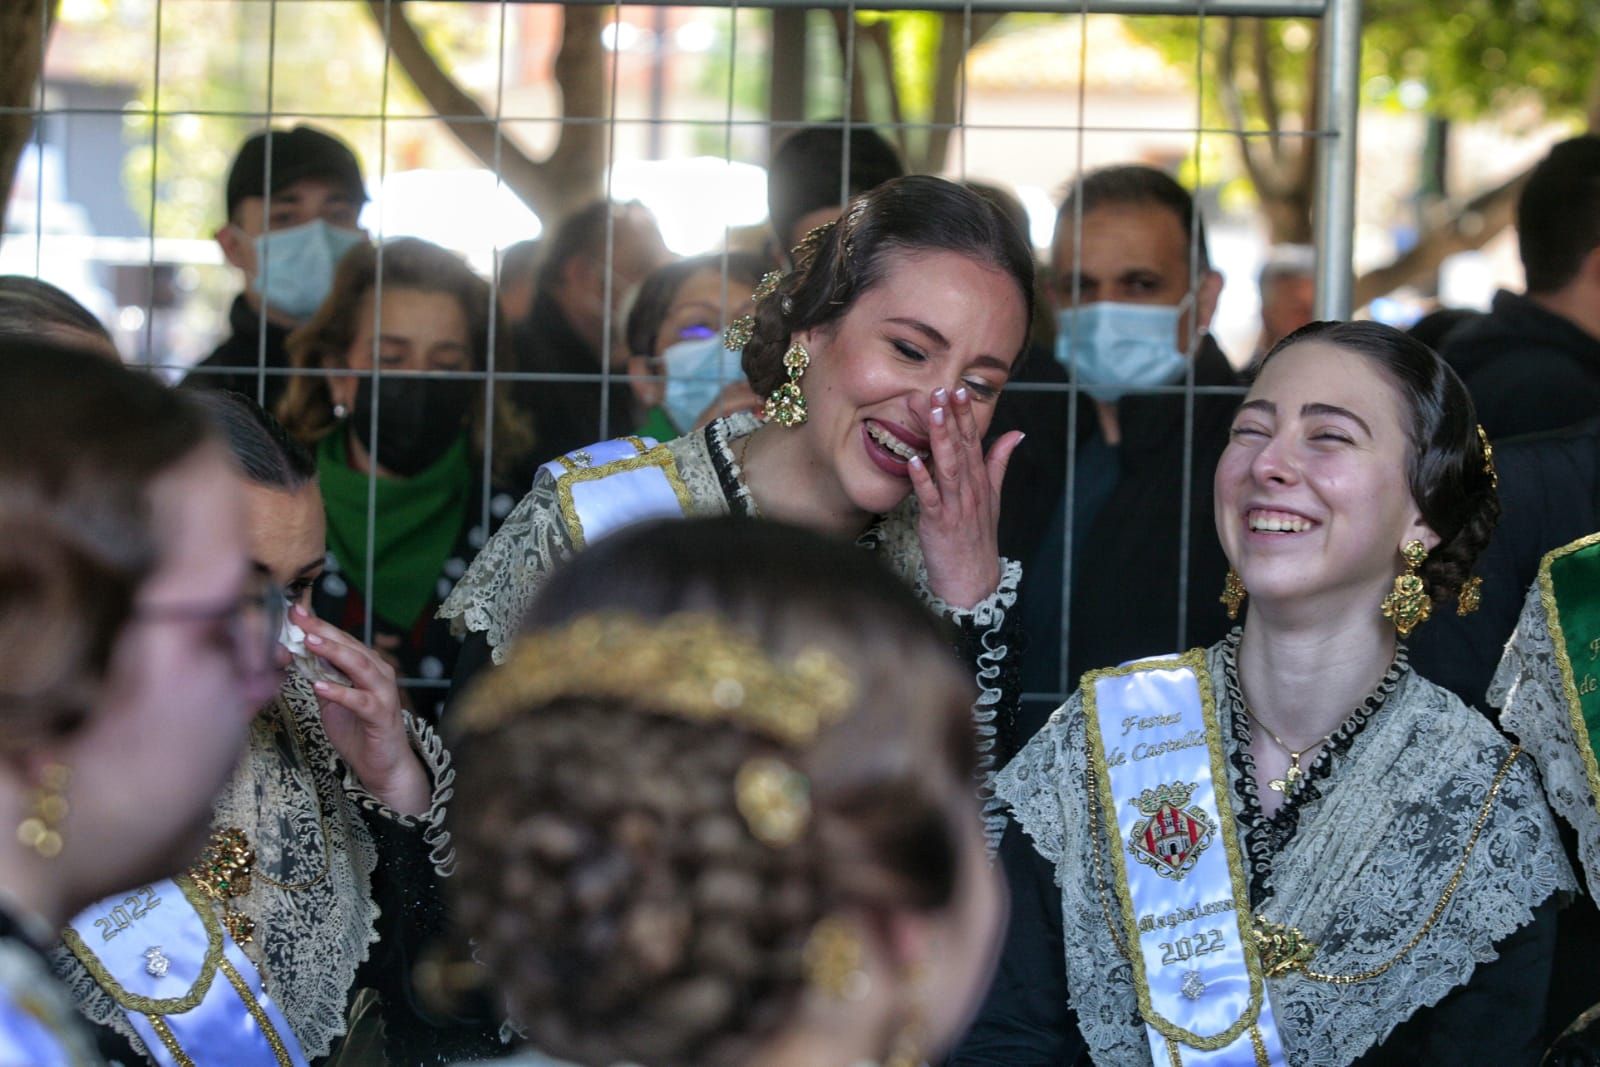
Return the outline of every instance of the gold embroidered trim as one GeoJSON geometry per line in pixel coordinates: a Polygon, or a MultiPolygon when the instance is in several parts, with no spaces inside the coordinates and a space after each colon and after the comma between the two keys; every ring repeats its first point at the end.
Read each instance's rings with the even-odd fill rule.
{"type": "Polygon", "coordinates": [[[280,1067],[293,1067],[293,1060],[274,1026],[245,980],[225,957],[221,961],[221,969],[257,1024],[272,1050],[280,1067]]]}
{"type": "Polygon", "coordinates": [[[158,1015],[146,1015],[146,1019],[162,1044],[173,1058],[178,1067],[195,1067],[194,1061],[184,1052],[170,1028],[162,1017],[158,1015]]]}
{"type": "Polygon", "coordinates": [[[1183,1067],[1180,1049],[1177,1043],[1170,1038],[1166,1038],[1166,1047],[1169,1063],[1169,1067],[1183,1067]]]}
{"type": "Polygon", "coordinates": [[[200,1004],[209,990],[217,969],[223,958],[223,931],[209,901],[186,874],[173,879],[199,917],[207,933],[208,943],[198,976],[188,992],[181,996],[172,998],[153,998],[131,993],[124,988],[71,926],[66,926],[61,933],[63,941],[101,987],[123,1010],[149,1015],[180,1014],[191,1010],[200,1004]]]}
{"type": "Polygon", "coordinates": [[[586,538],[572,495],[572,485],[601,479],[613,475],[654,467],[660,469],[676,496],[685,515],[692,510],[692,497],[677,468],[675,457],[663,444],[646,450],[642,441],[635,437],[626,439],[642,450],[640,456],[628,457],[598,466],[570,470],[556,478],[556,490],[558,509],[576,548],[581,549],[586,546],[586,538]]]}
{"type": "Polygon", "coordinates": [[[1538,573],[1539,597],[1544,610],[1571,722],[1590,787],[1592,805],[1600,813],[1600,766],[1597,762],[1585,720],[1554,593],[1551,569],[1553,561],[1600,543],[1600,533],[1595,533],[1548,552],[1542,558],[1538,573]]]}
{"type": "Polygon", "coordinates": [[[1252,1046],[1254,1051],[1256,1067],[1271,1067],[1271,1061],[1262,1035],[1259,1027],[1252,1027],[1250,1031],[1252,1046]]]}
{"type": "MultiPolygon", "coordinates": [[[[1128,953],[1140,1014],[1149,1026],[1165,1038],[1202,1051],[1214,1051],[1230,1045],[1257,1022],[1265,996],[1264,975],[1250,935],[1252,923],[1234,812],[1228,792],[1221,733],[1216,714],[1214,693],[1203,650],[1195,649],[1173,658],[1149,660],[1118,667],[1088,672],[1081,681],[1089,762],[1093,766],[1103,814],[1116,826],[1116,808],[1104,762],[1104,744],[1100,729],[1095,687],[1099,681],[1128,676],[1139,672],[1187,669],[1193,673],[1198,686],[1220,824],[1218,829],[1227,857],[1235,916],[1249,980],[1249,1000],[1238,1020],[1221,1032],[1208,1038],[1179,1027],[1155,1012],[1151,1001],[1142,950],[1128,953]]],[[[1138,945],[1138,930],[1126,876],[1125,864],[1120,856],[1112,878],[1130,945],[1138,945]]]]}
{"type": "Polygon", "coordinates": [[[1391,959],[1377,967],[1351,975],[1335,975],[1314,971],[1307,966],[1300,967],[1302,975],[1312,980],[1340,985],[1352,985],[1375,978],[1385,973],[1414,950],[1444,913],[1463,879],[1468,863],[1511,768],[1522,752],[1521,747],[1514,745],[1498,770],[1489,790],[1459,862],[1441,897],[1423,925],[1401,950],[1391,959]]]}

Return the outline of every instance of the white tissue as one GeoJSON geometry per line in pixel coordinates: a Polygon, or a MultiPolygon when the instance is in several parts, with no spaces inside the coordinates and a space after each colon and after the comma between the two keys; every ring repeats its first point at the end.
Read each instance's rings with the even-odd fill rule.
{"type": "Polygon", "coordinates": [[[278,641],[290,654],[296,666],[303,675],[312,681],[325,681],[341,685],[350,685],[350,679],[324,659],[307,651],[305,644],[305,633],[285,614],[278,641]]]}

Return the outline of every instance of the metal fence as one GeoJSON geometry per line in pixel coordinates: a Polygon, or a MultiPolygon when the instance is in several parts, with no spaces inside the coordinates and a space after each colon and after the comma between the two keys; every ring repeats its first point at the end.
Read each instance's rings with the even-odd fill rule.
{"type": "MultiPolygon", "coordinates": [[[[682,144],[732,164],[754,164],[789,129],[831,120],[845,128],[868,121],[852,116],[859,39],[876,11],[958,14],[963,34],[953,121],[871,118],[870,125],[906,136],[949,135],[949,152],[937,170],[951,177],[1007,181],[1007,159],[1048,166],[1052,196],[1097,159],[1099,143],[1154,138],[1205,188],[1231,168],[1217,161],[1241,132],[1210,119],[1217,86],[1209,84],[1201,47],[1208,19],[1230,17],[1314,19],[1321,36],[1316,126],[1277,134],[1319,142],[1314,218],[1318,316],[1345,317],[1350,311],[1361,8],[1357,0],[889,0],[865,4],[789,0],[699,5],[609,4],[602,51],[607,102],[598,114],[561,113],[544,82],[561,10],[507,0],[424,4],[323,0],[66,0],[53,32],[34,107],[33,148],[23,158],[0,263],[0,273],[32,273],[64,283],[112,325],[129,358],[174,378],[188,368],[207,333],[226,333],[224,310],[239,284],[211,246],[209,228],[221,224],[222,182],[240,130],[305,122],[335,126],[354,142],[373,187],[385,190],[364,222],[376,240],[411,231],[467,193],[447,192],[408,210],[390,194],[395,176],[415,169],[406,155],[425,139],[427,152],[471,164],[447,128],[489,127],[494,147],[484,169],[503,177],[510,143],[531,159],[556,131],[599,126],[605,130],[603,190],[613,195],[640,154],[683,155],[682,144]],[[1125,110],[1097,116],[1090,17],[1189,19],[1197,42],[1192,85],[1177,108],[1130,121],[1125,110]],[[1055,25],[1072,41],[1060,66],[1077,71],[1077,85],[1047,85],[1007,112],[975,85],[974,23],[997,15],[1030,16],[1024,31],[1055,25]],[[467,88],[474,104],[440,120],[397,68],[391,43],[401,16],[423,22],[443,73],[467,88]],[[818,12],[836,21],[838,55],[813,47],[802,113],[774,119],[770,72],[792,60],[786,32],[815,27],[818,12]],[[680,74],[698,79],[693,93],[683,94],[623,38],[654,33],[657,52],[674,25],[680,74]],[[300,73],[304,60],[337,88],[315,95],[300,73]],[[709,32],[694,11],[715,19],[709,32]]],[[[518,371],[422,373],[481,381],[488,402],[511,381],[585,381],[598,384],[604,434],[633,431],[609,422],[604,399],[618,372],[607,360],[590,376],[518,371]]],[[[498,287],[497,235],[492,224],[455,245],[498,287]]],[[[1034,643],[1067,647],[1072,584],[1070,520],[1064,558],[1062,633],[1029,635],[1034,643]]],[[[1180,565],[1175,645],[1187,643],[1182,609],[1192,576],[1180,565]]],[[[1071,688],[1064,653],[1056,684],[1032,695],[1053,703],[1071,688]]],[[[1175,551],[1189,544],[1189,452],[1185,450],[1184,519],[1175,551]]],[[[1187,395],[1186,426],[1200,394],[1191,378],[1170,390],[1187,395]]],[[[1035,232],[1046,231],[1051,207],[1033,198],[1035,232]]],[[[373,582],[374,524],[369,510],[366,588],[373,582]]],[[[495,516],[486,490],[477,524],[486,529],[495,516]]],[[[1069,428],[1066,500],[1077,463],[1069,428]]],[[[615,320],[609,314],[600,350],[611,352],[615,320]]],[[[612,238],[608,222],[606,299],[610,305],[612,238]]],[[[260,366],[258,395],[280,370],[260,366]]],[[[486,486],[494,457],[489,447],[480,472],[486,486]]],[[[1072,384],[1019,387],[1077,393],[1072,384]]],[[[442,678],[418,678],[417,686],[442,686],[442,678]]]]}

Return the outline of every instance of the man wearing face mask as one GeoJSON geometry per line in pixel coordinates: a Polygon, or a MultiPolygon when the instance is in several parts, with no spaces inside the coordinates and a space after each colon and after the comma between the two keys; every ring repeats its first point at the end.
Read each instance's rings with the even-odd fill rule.
{"type": "MultiPolygon", "coordinates": [[[[1211,266],[1191,195],[1169,176],[1146,166],[1115,166],[1087,173],[1070,190],[1059,212],[1052,248],[1052,300],[1057,316],[1056,368],[1064,382],[1076,381],[1081,391],[1076,423],[1071,531],[1071,620],[1067,679],[1088,668],[1217,641],[1226,630],[1227,620],[1217,597],[1226,568],[1211,518],[1211,480],[1239,397],[1196,392],[1190,422],[1185,386],[1192,371],[1195,387],[1237,386],[1239,378],[1207,331],[1223,283],[1211,266]],[[1189,532],[1183,541],[1184,449],[1191,443],[1189,532]],[[1188,595],[1180,602],[1180,554],[1187,552],[1188,595]]],[[[1024,682],[1027,691],[1054,691],[1060,684],[1060,637],[1067,514],[1065,495],[1070,393],[1063,392],[1055,407],[1055,426],[1047,440],[1029,441],[1038,473],[1029,483],[1008,479],[1004,508],[1013,513],[1012,527],[1032,526],[1036,547],[1024,565],[1024,624],[1032,638],[1024,682]],[[1050,486],[1057,495],[1041,497],[1040,486],[1050,486]]],[[[1032,721],[1019,724],[1020,740],[1030,736],[1032,721]]]]}
{"type": "Polygon", "coordinates": [[[230,335],[185,378],[185,385],[227,389],[261,400],[268,411],[276,407],[290,380],[280,372],[289,366],[285,345],[289,332],[312,315],[330,290],[336,265],[345,252],[367,239],[356,223],[366,196],[360,165],[345,142],[304,124],[289,130],[264,130],[250,137],[239,150],[228,173],[225,196],[227,223],[214,235],[227,262],[242,272],[246,284],[229,309],[230,335]]]}

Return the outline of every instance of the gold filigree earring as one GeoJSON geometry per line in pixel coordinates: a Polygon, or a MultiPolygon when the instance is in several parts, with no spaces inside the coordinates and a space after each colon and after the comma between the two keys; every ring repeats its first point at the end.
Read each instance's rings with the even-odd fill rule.
{"type": "Polygon", "coordinates": [[[800,381],[809,365],[810,355],[802,342],[797,339],[790,346],[782,359],[788,375],[788,381],[778,387],[767,399],[764,411],[766,419],[788,428],[794,428],[803,424],[807,418],[806,402],[800,388],[800,381]]]}
{"type": "Polygon", "coordinates": [[[1418,571],[1428,554],[1426,546],[1419,540],[1406,541],[1401,550],[1407,568],[1396,577],[1393,590],[1383,600],[1381,610],[1383,617],[1393,622],[1398,632],[1403,638],[1431,616],[1432,600],[1427,596],[1425,584],[1418,571]]]}
{"type": "Polygon", "coordinates": [[[71,808],[65,794],[71,779],[71,769],[60,763],[51,762],[42,767],[39,784],[34,793],[31,812],[17,827],[18,841],[46,860],[60,855],[64,843],[59,827],[71,808]]]}
{"type": "Polygon", "coordinates": [[[1461,587],[1457,595],[1457,616],[1467,616],[1477,611],[1481,605],[1482,587],[1482,576],[1472,576],[1461,587]]]}
{"type": "Polygon", "coordinates": [[[811,986],[829,997],[850,1002],[860,1002],[871,992],[871,980],[864,968],[864,948],[861,934],[853,921],[830,915],[820,920],[813,929],[803,949],[802,960],[808,982],[811,986]]]}
{"type": "Polygon", "coordinates": [[[1219,600],[1225,607],[1227,615],[1230,620],[1237,619],[1240,608],[1246,597],[1247,592],[1239,576],[1234,568],[1230,566],[1226,572],[1224,588],[1219,600]]]}

